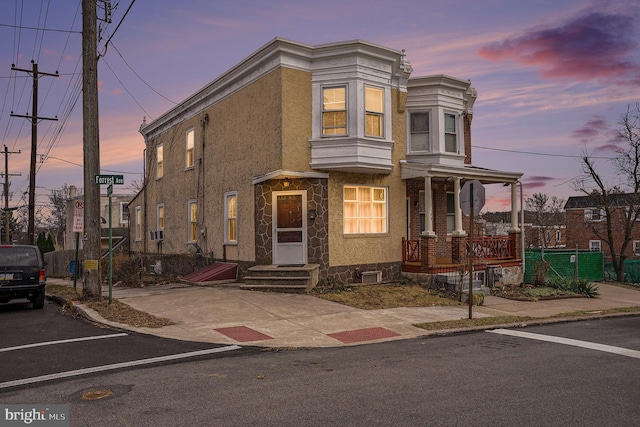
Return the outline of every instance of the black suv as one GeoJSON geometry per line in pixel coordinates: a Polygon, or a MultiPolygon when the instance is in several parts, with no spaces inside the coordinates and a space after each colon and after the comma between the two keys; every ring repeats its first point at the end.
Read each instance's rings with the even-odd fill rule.
{"type": "Polygon", "coordinates": [[[46,277],[44,267],[44,261],[38,246],[32,245],[15,245],[9,244],[0,246],[0,303],[6,303],[13,299],[26,298],[30,300],[34,309],[42,309],[45,302],[45,293],[46,277]]]}

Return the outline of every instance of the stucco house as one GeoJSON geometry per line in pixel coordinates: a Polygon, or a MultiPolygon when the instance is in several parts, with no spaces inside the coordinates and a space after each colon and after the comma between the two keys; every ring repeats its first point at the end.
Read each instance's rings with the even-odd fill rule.
{"type": "Polygon", "coordinates": [[[238,263],[240,277],[247,281],[264,269],[272,276],[286,269],[313,270],[312,281],[327,279],[345,282],[397,280],[403,271],[432,273],[440,266],[464,262],[468,235],[459,202],[460,189],[467,180],[478,180],[485,184],[510,185],[513,219],[508,236],[484,236],[476,242],[486,262],[520,263],[521,255],[517,209],[516,187],[522,174],[475,167],[471,161],[471,123],[477,94],[470,81],[444,75],[411,77],[412,68],[404,52],[358,40],[313,46],[276,38],[166,113],[139,129],[146,143],[145,185],[129,204],[131,252],[138,253],[201,253],[213,259],[238,263]]]}

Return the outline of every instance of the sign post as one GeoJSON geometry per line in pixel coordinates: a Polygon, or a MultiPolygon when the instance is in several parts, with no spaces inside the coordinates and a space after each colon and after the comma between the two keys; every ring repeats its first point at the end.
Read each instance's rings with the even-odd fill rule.
{"type": "Polygon", "coordinates": [[[113,264],[112,228],[112,200],[113,186],[114,184],[119,185],[124,184],[124,180],[123,175],[95,175],[95,183],[99,185],[108,184],[107,193],[109,201],[108,208],[108,230],[109,228],[108,240],[109,250],[108,248],[109,264],[108,275],[109,297],[109,305],[112,301],[113,264]]]}
{"type": "Polygon", "coordinates": [[[84,200],[77,199],[74,204],[74,210],[73,231],[75,234],[75,256],[73,278],[73,287],[76,291],[79,266],[78,254],[79,252],[79,240],[80,234],[84,232],[84,200]]]}
{"type": "Polygon", "coordinates": [[[460,193],[460,207],[464,214],[470,216],[469,255],[469,272],[468,299],[469,319],[473,319],[473,269],[474,247],[474,209],[481,210],[485,202],[485,190],[481,182],[477,180],[472,180],[465,183],[460,193]]]}

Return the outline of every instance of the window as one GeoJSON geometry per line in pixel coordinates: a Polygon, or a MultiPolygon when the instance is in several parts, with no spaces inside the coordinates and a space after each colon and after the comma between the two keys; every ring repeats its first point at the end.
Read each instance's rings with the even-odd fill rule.
{"type": "Polygon", "coordinates": [[[556,230],[556,244],[562,243],[561,242],[561,236],[562,238],[561,234],[561,230],[556,230]]]}
{"type": "Polygon", "coordinates": [[[188,242],[197,242],[197,202],[194,200],[190,200],[188,203],[188,242]]]}
{"type": "Polygon", "coordinates": [[[636,240],[634,240],[633,243],[633,252],[635,256],[640,255],[640,241],[636,240]]]}
{"type": "Polygon", "coordinates": [[[420,224],[420,228],[419,232],[421,233],[425,230],[426,224],[425,220],[426,216],[425,209],[425,191],[421,190],[419,192],[419,208],[420,224]]]}
{"type": "Polygon", "coordinates": [[[141,206],[137,206],[135,209],[135,240],[139,242],[142,238],[142,225],[141,206]]]}
{"type": "Polygon", "coordinates": [[[429,115],[428,111],[423,113],[410,113],[410,146],[409,151],[415,152],[416,151],[429,151],[429,115]]]}
{"type": "Polygon", "coordinates": [[[344,186],[344,234],[352,234],[387,233],[387,205],[386,188],[374,187],[366,187],[344,186]]]}
{"type": "Polygon", "coordinates": [[[237,243],[237,192],[233,192],[225,194],[225,243],[230,243],[234,244],[237,243]]]}
{"type": "Polygon", "coordinates": [[[445,119],[445,152],[456,153],[458,152],[457,141],[457,134],[456,115],[452,114],[445,113],[444,117],[445,119]]]}
{"type": "Polygon", "coordinates": [[[194,129],[192,128],[186,131],[186,168],[194,168],[194,129]]]}
{"type": "Polygon", "coordinates": [[[383,137],[384,135],[383,131],[384,113],[384,89],[366,86],[365,91],[365,136],[383,137]]]}
{"type": "Polygon", "coordinates": [[[347,124],[346,94],[346,87],[335,87],[331,88],[323,88],[322,132],[323,135],[346,135],[347,131],[346,122],[347,124]]]}
{"type": "Polygon", "coordinates": [[[157,179],[162,178],[163,176],[163,145],[161,144],[157,146],[157,151],[156,155],[157,161],[157,179]]]}
{"type": "Polygon", "coordinates": [[[158,204],[157,207],[157,230],[164,230],[164,204],[158,204]]]}
{"type": "Polygon", "coordinates": [[[128,223],[129,219],[129,214],[128,203],[124,202],[120,202],[120,223],[128,223]]]}
{"type": "Polygon", "coordinates": [[[447,234],[452,234],[455,230],[455,197],[454,193],[446,193],[447,202],[446,200],[447,206],[447,219],[446,217],[447,234]]]}
{"type": "Polygon", "coordinates": [[[585,209],[584,211],[584,215],[585,221],[600,221],[605,219],[606,215],[604,209],[585,209]]]}
{"type": "Polygon", "coordinates": [[[601,241],[599,240],[589,240],[589,250],[592,251],[601,251],[601,241]]]}

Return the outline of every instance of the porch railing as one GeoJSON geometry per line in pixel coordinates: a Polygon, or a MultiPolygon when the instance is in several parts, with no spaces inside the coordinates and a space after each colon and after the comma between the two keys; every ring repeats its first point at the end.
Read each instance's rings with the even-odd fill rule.
{"type": "MultiPolygon", "coordinates": [[[[473,246],[474,257],[486,261],[512,259],[516,259],[515,248],[516,248],[513,236],[482,236],[480,237],[474,237],[473,246]]],[[[402,241],[403,259],[403,263],[412,262],[420,262],[421,258],[420,240],[407,240],[403,237],[402,241]]],[[[466,241],[466,250],[469,251],[469,238],[466,241]]]]}

